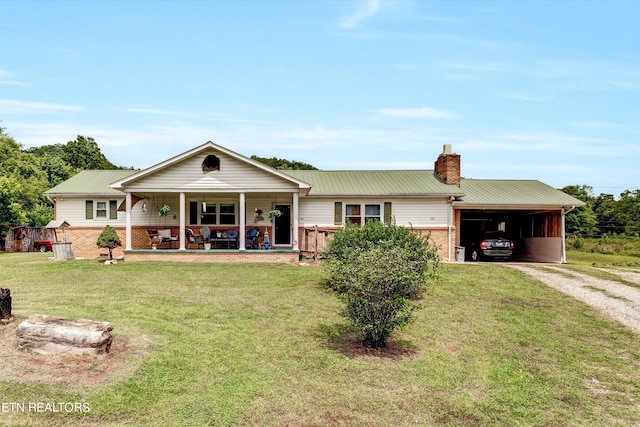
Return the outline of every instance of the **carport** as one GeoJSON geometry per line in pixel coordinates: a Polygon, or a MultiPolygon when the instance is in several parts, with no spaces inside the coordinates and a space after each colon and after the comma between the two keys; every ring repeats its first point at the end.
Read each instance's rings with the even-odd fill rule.
{"type": "Polygon", "coordinates": [[[502,210],[486,209],[460,209],[458,215],[460,219],[459,232],[459,246],[470,247],[471,242],[477,242],[482,239],[485,231],[504,231],[515,244],[513,260],[533,262],[564,262],[562,239],[562,210],[514,210],[506,209],[502,210]]]}
{"type": "Polygon", "coordinates": [[[582,203],[574,198],[539,181],[521,180],[484,180],[462,179],[460,187],[466,195],[457,199],[453,203],[456,232],[456,245],[464,246],[479,239],[485,231],[504,231],[515,244],[513,259],[518,261],[537,262],[566,263],[566,256],[564,242],[564,215],[582,203]]]}

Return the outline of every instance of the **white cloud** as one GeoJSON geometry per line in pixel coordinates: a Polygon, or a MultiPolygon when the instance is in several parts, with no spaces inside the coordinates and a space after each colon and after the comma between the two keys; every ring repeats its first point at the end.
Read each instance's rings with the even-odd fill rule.
{"type": "Polygon", "coordinates": [[[31,102],[7,99],[0,99],[0,113],[8,114],[21,113],[54,113],[60,111],[82,111],[84,107],[76,105],[55,104],[39,102],[31,102]]]}
{"type": "Polygon", "coordinates": [[[423,107],[419,108],[396,108],[378,109],[377,113],[393,117],[415,119],[448,119],[457,117],[456,114],[444,110],[428,107],[423,107]]]}
{"type": "Polygon", "coordinates": [[[479,138],[473,137],[457,144],[462,150],[485,153],[490,152],[498,153],[515,152],[544,153],[557,153],[605,156],[616,156],[620,153],[630,154],[640,151],[640,147],[625,144],[618,141],[601,138],[595,138],[560,134],[551,132],[541,133],[513,133],[493,135],[488,135],[479,138]]]}
{"type": "Polygon", "coordinates": [[[363,21],[375,15],[379,11],[380,5],[380,0],[366,0],[358,10],[352,15],[340,17],[339,24],[342,28],[349,29],[355,28],[359,24],[363,21]]]}
{"type": "Polygon", "coordinates": [[[11,77],[10,73],[5,70],[1,68],[0,69],[0,85],[25,85],[25,83],[15,80],[11,80],[10,77],[11,77]]]}
{"type": "Polygon", "coordinates": [[[168,116],[193,117],[195,114],[188,112],[184,112],[172,110],[159,109],[147,108],[128,108],[124,110],[128,112],[147,114],[153,115],[168,116]]]}

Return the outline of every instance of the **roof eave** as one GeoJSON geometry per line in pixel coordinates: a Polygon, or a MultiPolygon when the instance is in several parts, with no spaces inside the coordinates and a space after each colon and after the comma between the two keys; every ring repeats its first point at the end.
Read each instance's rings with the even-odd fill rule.
{"type": "Polygon", "coordinates": [[[311,185],[281,172],[276,169],[255,160],[251,159],[233,151],[207,140],[206,143],[159,163],[111,184],[110,187],[119,190],[123,190],[127,183],[134,181],[140,178],[151,174],[177,163],[202,151],[212,148],[243,162],[251,164],[256,167],[270,173],[278,176],[286,180],[297,184],[302,189],[311,188],[311,185]]]}
{"type": "Polygon", "coordinates": [[[565,203],[561,204],[557,203],[551,204],[521,204],[499,203],[468,203],[457,201],[452,203],[455,208],[484,209],[518,210],[550,209],[559,209],[584,206],[584,202],[580,204],[576,203],[565,203]]]}

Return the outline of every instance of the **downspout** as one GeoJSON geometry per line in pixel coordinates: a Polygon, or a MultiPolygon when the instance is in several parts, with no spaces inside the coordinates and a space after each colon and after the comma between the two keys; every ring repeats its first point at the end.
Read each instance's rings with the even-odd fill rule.
{"type": "Polygon", "coordinates": [[[451,246],[452,224],[452,216],[453,206],[452,204],[456,197],[452,196],[451,196],[448,201],[448,202],[450,206],[448,210],[447,211],[447,224],[448,232],[447,236],[448,236],[447,242],[448,250],[448,261],[451,262],[452,260],[451,246]]]}
{"type": "Polygon", "coordinates": [[[561,227],[561,242],[562,240],[561,247],[561,263],[563,264],[567,264],[566,257],[565,231],[566,226],[565,225],[565,215],[575,209],[575,205],[573,205],[570,209],[566,210],[564,206],[562,210],[561,227]]]}

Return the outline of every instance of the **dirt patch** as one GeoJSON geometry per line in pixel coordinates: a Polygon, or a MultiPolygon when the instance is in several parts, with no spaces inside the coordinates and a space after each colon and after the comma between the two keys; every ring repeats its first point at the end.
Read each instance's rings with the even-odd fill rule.
{"type": "Polygon", "coordinates": [[[113,343],[109,353],[105,356],[57,354],[53,355],[45,355],[34,353],[28,350],[18,349],[16,341],[16,332],[18,324],[25,319],[13,317],[10,322],[0,324],[0,378],[7,382],[30,383],[40,383],[58,385],[64,385],[74,389],[79,389],[98,386],[113,378],[119,377],[130,374],[136,369],[146,351],[142,346],[114,335],[113,343]]]}
{"type": "Polygon", "coordinates": [[[341,335],[339,340],[334,341],[332,346],[336,350],[349,357],[360,358],[374,358],[398,360],[399,359],[409,359],[418,357],[419,353],[415,346],[408,342],[390,339],[385,347],[377,348],[372,348],[363,344],[362,336],[353,332],[346,332],[341,335]]]}

